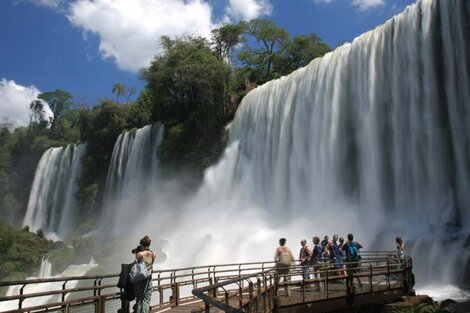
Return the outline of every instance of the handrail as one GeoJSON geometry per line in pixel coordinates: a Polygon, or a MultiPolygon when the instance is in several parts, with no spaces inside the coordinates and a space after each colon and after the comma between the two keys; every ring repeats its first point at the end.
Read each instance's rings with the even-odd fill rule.
{"type": "MultiPolygon", "coordinates": [[[[312,279],[302,279],[294,281],[290,280],[282,282],[278,282],[277,274],[274,267],[270,269],[228,280],[220,283],[191,290],[194,295],[205,302],[205,312],[209,313],[211,305],[227,313],[249,313],[254,304],[258,308],[254,311],[259,312],[259,299],[254,299],[259,297],[263,292],[265,293],[274,288],[274,297],[268,295],[268,304],[263,296],[263,312],[269,312],[272,306],[279,306],[279,297],[278,290],[282,287],[286,288],[299,287],[302,294],[302,299],[301,303],[306,304],[320,300],[316,298],[306,299],[305,286],[307,285],[324,283],[324,299],[331,299],[329,283],[339,279],[346,279],[345,291],[334,296],[334,298],[341,297],[346,297],[349,303],[356,293],[354,286],[354,280],[364,276],[368,278],[369,289],[358,294],[380,292],[380,281],[378,281],[375,290],[373,279],[378,277],[385,276],[387,291],[397,290],[406,294],[412,287],[413,282],[411,278],[412,260],[407,255],[404,260],[397,259],[394,253],[387,251],[382,253],[370,253],[369,256],[362,254],[363,256],[361,262],[344,262],[346,269],[335,268],[335,264],[327,262],[314,266],[312,265],[308,267],[315,269],[308,274],[317,274],[318,276],[312,279]],[[248,294],[248,300],[244,304],[242,300],[244,291],[240,289],[237,296],[239,300],[238,306],[230,305],[228,300],[222,302],[218,299],[217,290],[232,284],[236,284],[240,285],[244,281],[255,277],[257,278],[258,288],[256,295],[254,293],[253,284],[250,280],[248,294]],[[390,282],[390,275],[401,274],[401,280],[395,282],[393,287],[390,282]],[[362,268],[357,272],[350,266],[357,265],[368,265],[365,269],[369,271],[361,273],[362,268]],[[274,276],[274,284],[267,285],[266,275],[274,276]],[[264,285],[263,291],[261,291],[260,276],[263,276],[264,285]],[[347,271],[347,275],[340,274],[347,271]],[[374,254],[376,258],[371,257],[374,254]]],[[[282,276],[295,277],[302,276],[301,268],[304,266],[290,266],[291,270],[289,274],[282,276]]],[[[294,303],[286,306],[298,305],[294,303]]]]}
{"type": "Polygon", "coordinates": [[[192,289],[192,294],[205,302],[218,308],[226,312],[231,313],[241,313],[243,312],[227,304],[222,303],[215,298],[209,296],[203,293],[213,290],[217,290],[219,288],[223,288],[228,285],[235,284],[243,280],[246,280],[253,277],[257,277],[261,275],[266,274],[272,273],[273,268],[268,269],[270,270],[265,270],[260,272],[243,276],[239,278],[230,279],[219,283],[210,285],[196,289],[192,289]]]}
{"type": "MultiPolygon", "coordinates": [[[[118,274],[107,274],[102,275],[55,277],[40,279],[32,279],[17,281],[0,282],[0,287],[17,286],[21,287],[18,294],[8,296],[0,297],[0,312],[3,303],[7,301],[18,301],[17,309],[22,311],[24,301],[31,298],[54,295],[60,296],[62,293],[62,305],[70,305],[69,301],[65,301],[68,296],[74,292],[87,291],[94,295],[87,298],[91,301],[97,301],[96,295],[101,295],[106,297],[122,293],[115,285],[110,284],[109,280],[115,279],[115,283],[117,283],[118,274]],[[25,287],[30,285],[43,283],[63,283],[62,288],[58,287],[56,289],[45,292],[24,293],[25,287]],[[71,282],[77,283],[89,280],[88,287],[72,288],[64,288],[65,284],[71,282]],[[100,284],[103,279],[108,280],[109,284],[100,284]],[[114,289],[105,293],[100,292],[105,289],[114,289]]],[[[201,284],[205,283],[209,284],[221,275],[232,275],[242,272],[243,274],[255,271],[267,264],[272,264],[275,262],[270,261],[268,262],[256,262],[236,263],[187,267],[174,269],[156,270],[152,271],[154,284],[153,289],[160,298],[160,303],[156,306],[166,307],[174,301],[170,299],[166,300],[163,299],[164,294],[163,290],[170,290],[172,293],[176,282],[179,286],[186,286],[192,284],[194,288],[201,284]]],[[[186,296],[182,297],[177,296],[176,303],[180,300],[188,299],[186,296]]],[[[43,306],[46,308],[47,304],[43,306]]]]}
{"type": "MultiPolygon", "coordinates": [[[[207,306],[224,307],[227,312],[236,313],[243,306],[261,306],[270,310],[273,304],[276,288],[274,288],[275,274],[273,270],[275,264],[272,260],[267,262],[254,262],[221,264],[160,270],[154,270],[152,291],[157,303],[152,307],[161,310],[180,305],[184,305],[199,298],[203,299],[207,306]],[[193,293],[185,294],[180,295],[180,288],[188,288],[189,285],[193,293]],[[227,287],[234,283],[238,286],[235,291],[227,287]],[[223,299],[220,301],[219,289],[223,290],[223,299]],[[232,303],[236,297],[238,307],[232,303]],[[212,291],[206,296],[207,291],[212,291]]],[[[97,307],[105,307],[107,301],[119,299],[122,292],[111,283],[113,278],[117,282],[118,274],[101,275],[56,277],[41,279],[33,279],[18,281],[0,282],[0,287],[13,286],[20,286],[19,294],[0,297],[0,311],[4,301],[18,301],[17,312],[28,312],[28,305],[24,305],[25,300],[37,297],[57,295],[62,301],[51,300],[50,304],[35,305],[38,311],[46,311],[59,306],[63,308],[87,304],[93,304],[97,307]],[[44,292],[24,293],[28,285],[42,283],[63,283],[62,287],[44,292]],[[89,292],[90,296],[77,299],[66,299],[72,294],[77,292],[89,292]],[[66,288],[66,284],[70,282],[78,283],[89,280],[89,285],[72,288],[66,288]]],[[[395,253],[388,251],[361,252],[363,264],[378,264],[374,268],[374,273],[380,269],[379,263],[391,258],[395,253]]],[[[292,276],[300,276],[300,266],[294,266],[292,276]]],[[[337,278],[332,268],[330,271],[330,277],[337,278]]],[[[127,304],[122,302],[122,309],[127,304]]],[[[281,282],[278,286],[285,286],[281,282]]],[[[291,285],[297,285],[295,281],[291,285]]],[[[331,265],[325,264],[326,268],[331,265]]],[[[98,308],[96,312],[101,312],[98,308]]],[[[386,270],[385,266],[382,270],[386,270]]]]}

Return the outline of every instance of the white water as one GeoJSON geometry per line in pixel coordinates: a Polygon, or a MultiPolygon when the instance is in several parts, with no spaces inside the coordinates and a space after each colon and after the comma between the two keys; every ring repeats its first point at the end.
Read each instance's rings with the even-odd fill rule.
{"type": "Polygon", "coordinates": [[[451,285],[432,285],[423,287],[416,290],[417,295],[428,295],[436,301],[442,301],[447,299],[451,299],[457,301],[470,301],[470,291],[461,289],[455,286],[451,285]]]}
{"type": "MultiPolygon", "coordinates": [[[[92,260],[87,264],[69,266],[62,274],[53,276],[51,273],[52,267],[50,262],[45,258],[43,258],[38,275],[38,277],[29,277],[26,279],[34,279],[38,278],[42,279],[46,278],[55,277],[53,278],[68,276],[80,276],[85,275],[88,271],[98,265],[92,260]]],[[[23,294],[42,292],[49,290],[61,290],[63,282],[50,282],[48,283],[34,284],[28,285],[23,289],[23,294]]],[[[29,307],[57,301],[57,302],[61,301],[61,294],[55,295],[39,297],[27,299],[22,303],[23,307],[29,307]]],[[[4,311],[13,310],[18,308],[18,300],[0,302],[0,311],[4,311]]],[[[18,295],[22,286],[11,286],[7,291],[6,296],[18,295]]],[[[78,283],[78,281],[69,281],[66,286],[69,288],[74,288],[78,283]]]]}
{"type": "Polygon", "coordinates": [[[129,227],[132,220],[132,216],[139,216],[139,210],[144,207],[148,207],[151,196],[155,193],[159,186],[159,165],[157,155],[157,149],[163,137],[164,127],[158,123],[153,125],[148,125],[135,131],[127,131],[119,136],[113,150],[112,156],[106,180],[104,199],[102,223],[103,227],[102,231],[110,231],[105,225],[114,225],[114,230],[120,232],[129,227]]]}
{"type": "Polygon", "coordinates": [[[36,170],[33,183],[23,224],[29,226],[31,231],[43,230],[45,234],[48,238],[55,239],[62,237],[68,232],[73,229],[76,218],[77,202],[75,195],[77,191],[77,180],[80,176],[81,170],[81,159],[86,150],[86,145],[69,145],[65,147],[50,148],[43,153],[36,170]]]}
{"type": "Polygon", "coordinates": [[[271,259],[279,237],[287,237],[289,244],[295,251],[301,238],[337,233],[343,236],[352,231],[366,249],[395,249],[395,235],[405,237],[406,253],[413,256],[418,285],[467,283],[465,271],[469,272],[470,248],[466,242],[470,232],[470,80],[469,35],[470,7],[466,0],[423,0],[376,29],[367,33],[288,76],[268,83],[253,90],[244,99],[231,126],[229,145],[222,160],[206,172],[204,182],[197,196],[184,207],[166,207],[156,198],[157,206],[148,209],[148,219],[141,222],[142,227],[135,230],[136,237],[145,233],[168,240],[169,244],[164,248],[169,257],[163,268],[184,265],[271,259]]]}

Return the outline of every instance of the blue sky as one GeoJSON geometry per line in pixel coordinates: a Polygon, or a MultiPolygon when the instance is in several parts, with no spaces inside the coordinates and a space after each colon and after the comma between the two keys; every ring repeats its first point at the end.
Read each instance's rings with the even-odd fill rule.
{"type": "Polygon", "coordinates": [[[7,117],[18,125],[26,124],[29,103],[38,93],[58,89],[68,90],[73,96],[75,101],[94,105],[102,98],[115,98],[111,91],[114,83],[118,82],[141,89],[144,84],[139,78],[138,69],[147,65],[158,50],[158,38],[164,34],[174,36],[183,33],[195,33],[208,36],[212,28],[225,21],[234,22],[258,17],[270,19],[294,35],[316,33],[333,48],[341,42],[350,41],[362,33],[374,28],[402,10],[415,0],[0,0],[0,26],[2,30],[0,48],[0,124],[7,117]]]}

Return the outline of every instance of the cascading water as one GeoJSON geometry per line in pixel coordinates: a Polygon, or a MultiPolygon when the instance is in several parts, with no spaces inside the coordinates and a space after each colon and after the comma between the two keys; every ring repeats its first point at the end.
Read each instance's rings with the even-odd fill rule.
{"type": "Polygon", "coordinates": [[[23,224],[29,226],[31,231],[43,230],[47,236],[56,238],[58,236],[61,238],[74,227],[73,223],[76,219],[77,201],[75,195],[77,191],[77,180],[80,176],[81,172],[81,159],[86,150],[86,145],[69,145],[65,147],[50,148],[43,153],[36,170],[33,183],[23,224]]]}
{"type": "MultiPolygon", "coordinates": [[[[87,264],[69,266],[64,272],[59,275],[52,276],[52,266],[47,258],[43,258],[40,267],[38,274],[38,277],[28,277],[27,280],[61,277],[67,276],[72,277],[80,276],[84,275],[93,268],[98,265],[92,260],[87,264]]],[[[63,286],[63,282],[59,281],[60,282],[52,282],[26,285],[26,287],[22,285],[14,286],[9,287],[5,296],[19,295],[21,289],[24,294],[29,294],[43,292],[49,290],[60,290],[63,286]]],[[[57,295],[51,295],[27,299],[22,303],[23,307],[30,307],[48,303],[61,301],[61,294],[57,295]]],[[[12,300],[10,301],[5,301],[0,303],[0,311],[5,311],[18,309],[18,300],[12,300]]],[[[67,283],[67,287],[72,289],[77,286],[78,281],[72,280],[67,283]]],[[[66,295],[66,300],[70,295],[70,294],[66,295]]]]}
{"type": "Polygon", "coordinates": [[[246,95],[231,126],[229,145],[221,162],[206,172],[204,183],[196,197],[183,209],[179,208],[172,210],[178,221],[159,220],[161,213],[156,214],[143,229],[156,229],[155,234],[169,239],[169,267],[182,264],[237,261],[271,258],[279,236],[287,236],[289,245],[295,249],[297,240],[336,233],[344,236],[350,232],[368,249],[395,249],[394,237],[399,234],[405,238],[407,253],[414,257],[418,284],[461,282],[470,254],[470,195],[469,191],[470,162],[470,2],[463,0],[422,0],[376,29],[361,36],[288,76],[260,86],[246,95]]]}
{"type": "MultiPolygon", "coordinates": [[[[112,156],[106,180],[106,184],[104,198],[102,225],[112,225],[114,230],[121,232],[124,229],[128,228],[132,214],[138,214],[139,210],[148,206],[152,196],[158,188],[159,172],[159,165],[157,155],[157,150],[158,146],[162,140],[164,129],[163,125],[158,124],[148,125],[135,131],[127,131],[119,136],[113,150],[112,156]]],[[[106,232],[110,230],[105,227],[101,227],[106,232]]]]}
{"type": "Polygon", "coordinates": [[[47,258],[43,258],[42,260],[38,274],[38,278],[42,278],[51,277],[52,275],[52,266],[50,262],[47,258]]]}

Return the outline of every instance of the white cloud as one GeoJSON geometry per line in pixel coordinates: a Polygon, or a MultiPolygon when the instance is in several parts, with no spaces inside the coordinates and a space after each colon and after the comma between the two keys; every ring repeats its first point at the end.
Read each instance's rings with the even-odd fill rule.
{"type": "Polygon", "coordinates": [[[362,11],[370,10],[370,9],[385,5],[385,1],[383,0],[353,0],[352,3],[352,5],[356,6],[362,11]]]}
{"type": "MultiPolygon", "coordinates": [[[[36,87],[32,86],[26,87],[15,83],[15,81],[2,78],[0,81],[0,121],[7,119],[14,122],[18,126],[24,126],[29,124],[29,112],[30,114],[29,104],[34,100],[35,100],[40,92],[36,87]]],[[[49,107],[45,102],[46,117],[53,116],[49,107]]]]}
{"type": "Polygon", "coordinates": [[[270,15],[272,12],[272,6],[268,0],[229,0],[229,4],[226,10],[227,15],[232,18],[236,20],[249,20],[265,15],[270,15]]]}
{"type": "Polygon", "coordinates": [[[142,67],[149,65],[157,51],[159,38],[163,35],[174,36],[186,33],[196,34],[208,37],[213,26],[212,19],[212,9],[209,4],[200,0],[185,1],[181,0],[91,0],[77,0],[70,5],[68,17],[71,23],[81,28],[86,32],[91,32],[98,35],[100,39],[99,48],[104,58],[114,58],[119,68],[124,70],[137,71],[142,67]]]}
{"type": "MultiPolygon", "coordinates": [[[[69,5],[68,18],[72,24],[84,30],[84,39],[87,32],[96,34],[100,40],[99,48],[103,58],[113,58],[120,69],[136,72],[141,68],[149,65],[159,48],[158,41],[163,34],[172,37],[188,33],[199,35],[209,38],[211,30],[219,25],[214,18],[211,5],[204,0],[76,0],[69,5]]],[[[272,13],[272,7],[268,0],[229,0],[225,11],[226,15],[217,20],[227,22],[231,19],[238,20],[247,20],[272,13]]]]}
{"type": "Polygon", "coordinates": [[[36,5],[56,9],[60,7],[60,5],[65,1],[63,0],[26,0],[29,2],[36,5]]]}
{"type": "MultiPolygon", "coordinates": [[[[385,5],[385,0],[351,0],[351,5],[355,6],[361,11],[365,11],[381,6],[385,5]]],[[[332,2],[336,0],[312,0],[316,3],[327,3],[327,4],[332,2]]]]}

